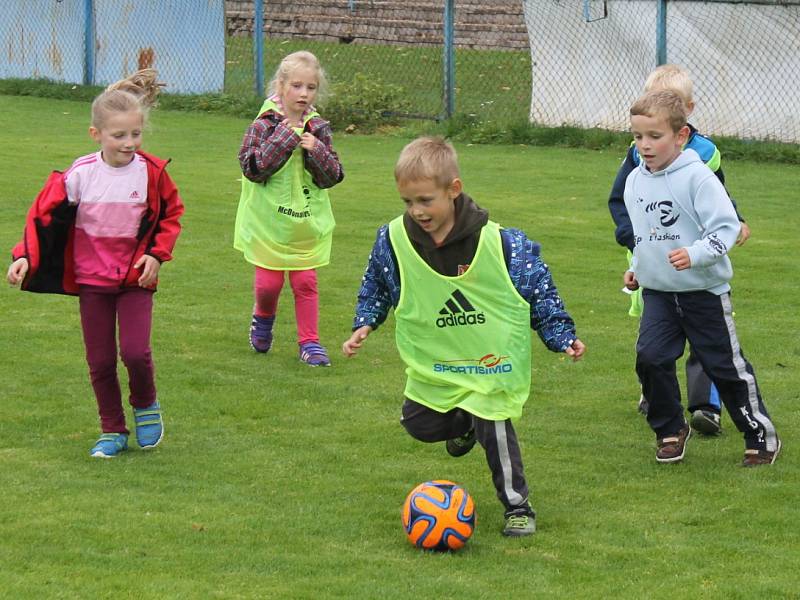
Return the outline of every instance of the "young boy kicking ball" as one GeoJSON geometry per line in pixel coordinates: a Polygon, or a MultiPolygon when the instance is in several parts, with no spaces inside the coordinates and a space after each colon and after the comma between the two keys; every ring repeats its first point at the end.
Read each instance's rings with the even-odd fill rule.
{"type": "Polygon", "coordinates": [[[520,449],[512,420],[520,417],[529,394],[531,365],[530,329],[534,328],[549,349],[580,359],[586,348],[576,335],[573,321],[564,308],[546,264],[539,258],[539,247],[518,230],[499,227],[462,189],[455,149],[441,138],[425,138],[413,141],[403,149],[394,170],[398,190],[407,211],[379,229],[358,296],[352,336],[342,345],[343,353],[350,358],[359,350],[365,340],[387,317],[391,306],[395,308],[397,350],[408,368],[401,422],[413,437],[425,442],[444,442],[450,456],[462,456],[470,451],[477,441],[483,446],[499,500],[505,508],[505,536],[526,536],[535,532],[535,513],[531,505],[520,449]]]}

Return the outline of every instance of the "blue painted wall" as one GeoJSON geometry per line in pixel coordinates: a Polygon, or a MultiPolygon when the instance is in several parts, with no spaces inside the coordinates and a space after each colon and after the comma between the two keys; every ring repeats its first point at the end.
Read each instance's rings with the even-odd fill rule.
{"type": "Polygon", "coordinates": [[[99,0],[95,5],[96,48],[95,53],[95,81],[99,83],[111,83],[143,66],[152,66],[158,70],[160,80],[167,83],[166,91],[173,93],[197,93],[223,90],[225,59],[225,39],[224,4],[222,0],[135,0],[119,1],[99,0]]]}
{"type": "Polygon", "coordinates": [[[83,2],[79,0],[66,0],[59,2],[52,0],[5,0],[0,11],[0,77],[31,78],[44,78],[77,83],[82,82],[84,49],[83,38],[83,2]]]}
{"type": "MultiPolygon", "coordinates": [[[[159,70],[159,79],[167,83],[166,91],[173,93],[196,93],[222,91],[224,83],[225,56],[224,0],[97,0],[94,4],[94,73],[87,79],[103,85],[119,80],[143,66],[151,66],[159,70]]],[[[0,77],[43,77],[65,82],[80,83],[84,80],[84,0],[4,0],[0,18],[0,77]]]]}

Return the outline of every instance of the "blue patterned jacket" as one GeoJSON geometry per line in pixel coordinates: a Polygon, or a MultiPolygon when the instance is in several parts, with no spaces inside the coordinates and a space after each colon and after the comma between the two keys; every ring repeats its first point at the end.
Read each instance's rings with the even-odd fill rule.
{"type": "MultiPolygon", "coordinates": [[[[577,338],[573,320],[567,312],[559,295],[548,267],[539,257],[540,245],[527,238],[524,232],[517,229],[504,228],[500,231],[506,264],[512,283],[521,296],[530,304],[530,320],[531,326],[550,350],[557,352],[564,351],[577,338]]],[[[397,306],[400,296],[401,285],[397,262],[389,237],[388,224],[379,228],[358,295],[353,330],[368,325],[376,329],[385,321],[391,308],[397,306]]]]}

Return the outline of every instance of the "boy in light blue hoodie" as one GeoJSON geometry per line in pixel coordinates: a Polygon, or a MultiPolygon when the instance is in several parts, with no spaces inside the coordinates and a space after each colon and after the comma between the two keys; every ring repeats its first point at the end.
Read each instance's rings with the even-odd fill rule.
{"type": "MultiPolygon", "coordinates": [[[[690,352],[685,364],[686,380],[687,412],[691,414],[690,425],[694,431],[706,435],[718,435],[721,431],[721,405],[717,390],[690,348],[690,352]]],[[[618,170],[608,201],[609,210],[616,226],[615,236],[619,244],[626,247],[629,264],[634,246],[633,230],[624,202],[624,191],[626,178],[641,162],[636,145],[632,142],[625,159],[618,170]]],[[[677,64],[665,64],[659,66],[648,75],[644,85],[644,92],[666,89],[677,93],[685,104],[688,120],[695,107],[692,78],[686,69],[677,64]]],[[[714,142],[687,122],[689,133],[684,149],[690,148],[696,151],[705,164],[711,169],[722,184],[726,185],[726,178],[721,166],[721,154],[714,142]]],[[[630,316],[640,318],[642,309],[641,290],[630,293],[630,316]]],[[[750,236],[750,229],[734,204],[741,226],[737,246],[743,245],[750,236]]],[[[647,415],[647,398],[642,394],[637,400],[638,409],[642,414],[647,415]]]]}
{"type": "Polygon", "coordinates": [[[742,353],[733,322],[729,280],[733,272],[727,252],[736,242],[741,227],[723,185],[692,149],[682,150],[690,131],[686,124],[686,108],[680,96],[669,90],[646,93],[631,108],[631,128],[641,163],[626,179],[624,200],[633,228],[635,246],[631,266],[623,280],[629,290],[643,289],[644,306],[637,345],[636,370],[650,404],[647,419],[657,438],[656,461],[666,463],[682,461],[691,430],[684,419],[675,367],[676,360],[682,355],[687,339],[717,389],[736,427],[745,435],[744,467],[773,464],[782,446],[761,397],[753,369],[742,353]]]}

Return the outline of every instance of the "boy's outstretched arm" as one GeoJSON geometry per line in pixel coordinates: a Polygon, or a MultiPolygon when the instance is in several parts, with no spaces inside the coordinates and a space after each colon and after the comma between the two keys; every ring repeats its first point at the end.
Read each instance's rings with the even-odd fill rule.
{"type": "Polygon", "coordinates": [[[369,334],[380,326],[388,316],[389,310],[399,302],[400,288],[399,275],[397,271],[396,262],[388,237],[388,226],[384,225],[378,231],[359,290],[352,328],[353,334],[342,346],[343,353],[349,357],[355,353],[369,334]]]}
{"type": "Polygon", "coordinates": [[[377,329],[385,320],[388,316],[389,310],[399,302],[400,290],[400,283],[393,251],[389,241],[388,226],[384,225],[378,230],[375,242],[371,251],[358,294],[355,315],[352,326],[353,331],[366,325],[371,326],[373,330],[377,329]]]}
{"type": "Polygon", "coordinates": [[[565,352],[577,360],[585,353],[585,345],[577,338],[574,322],[564,307],[547,265],[539,257],[539,246],[518,229],[504,229],[504,235],[510,236],[510,259],[508,259],[508,269],[512,282],[519,293],[530,305],[530,320],[531,326],[550,350],[556,352],[565,352]]]}
{"type": "Polygon", "coordinates": [[[368,336],[373,330],[371,326],[363,326],[354,331],[349,339],[342,344],[342,351],[345,356],[349,358],[354,356],[368,336]]]}

